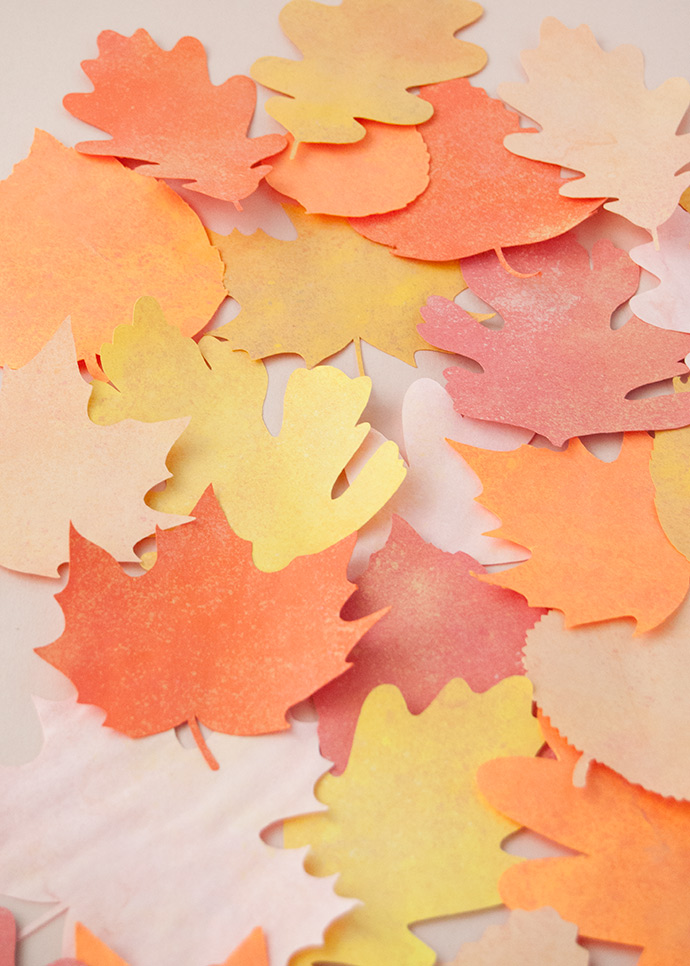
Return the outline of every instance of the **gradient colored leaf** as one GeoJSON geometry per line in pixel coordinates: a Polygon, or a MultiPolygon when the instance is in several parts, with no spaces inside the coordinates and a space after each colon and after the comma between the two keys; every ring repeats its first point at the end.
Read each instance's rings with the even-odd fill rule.
{"type": "MultiPolygon", "coordinates": [[[[657,514],[666,535],[675,548],[690,561],[690,426],[682,429],[665,431],[656,433],[650,463],[650,470],[655,489],[655,503],[657,514]]],[[[674,385],[676,393],[690,393],[690,383],[676,378],[674,385]]]]}
{"type": "Polygon", "coordinates": [[[529,913],[519,909],[513,911],[505,923],[489,927],[479,941],[464,944],[455,959],[447,966],[587,966],[589,959],[587,951],[577,943],[577,926],[563,920],[554,909],[545,907],[529,913]]]}
{"type": "Polygon", "coordinates": [[[658,285],[633,297],[630,306],[635,315],[644,321],[662,328],[685,332],[690,331],[690,313],[687,308],[690,298],[690,214],[678,205],[668,220],[659,228],[657,244],[649,243],[631,249],[630,256],[636,264],[660,279],[658,285]]]}
{"type": "MultiPolygon", "coordinates": [[[[75,942],[77,954],[83,962],[83,966],[130,966],[80,923],[76,923],[75,942]]],[[[230,955],[221,966],[269,966],[265,937],[261,928],[257,926],[230,955]]]]}

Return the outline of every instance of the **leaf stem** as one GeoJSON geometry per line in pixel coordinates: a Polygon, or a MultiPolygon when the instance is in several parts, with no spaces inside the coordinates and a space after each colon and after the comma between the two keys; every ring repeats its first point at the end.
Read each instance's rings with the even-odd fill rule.
{"type": "Polygon", "coordinates": [[[187,722],[197,745],[205,760],[212,770],[219,770],[219,764],[208,747],[202,733],[196,716],[193,715],[189,717],[187,722]]]}
{"type": "Polygon", "coordinates": [[[361,340],[359,336],[356,336],[353,341],[355,346],[358,368],[360,376],[366,375],[365,371],[361,346],[361,340]]]}
{"type": "Polygon", "coordinates": [[[494,251],[500,263],[506,272],[514,276],[520,278],[530,278],[542,274],[538,271],[529,273],[521,273],[511,267],[506,260],[505,256],[501,247],[495,247],[494,251]]]}

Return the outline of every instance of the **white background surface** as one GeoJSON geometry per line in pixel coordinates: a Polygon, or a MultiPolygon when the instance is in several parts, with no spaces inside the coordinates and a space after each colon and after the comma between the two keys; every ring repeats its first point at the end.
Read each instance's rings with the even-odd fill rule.
{"type": "MultiPolygon", "coordinates": [[[[232,74],[247,73],[254,60],[263,55],[295,56],[296,51],[280,31],[277,18],[284,0],[16,0],[5,2],[0,23],[0,60],[3,78],[0,87],[0,177],[6,177],[15,163],[27,155],[35,127],[42,127],[69,145],[98,135],[93,129],[71,117],[61,106],[63,94],[91,89],[78,64],[97,55],[96,37],[103,28],[131,35],[139,26],[147,29],[159,45],[169,49],[186,33],[200,38],[207,50],[212,81],[220,83],[232,74]]],[[[498,83],[523,79],[519,61],[520,50],[537,46],[539,25],[544,16],[554,15],[571,27],[588,22],[605,50],[624,42],[639,45],[646,55],[648,85],[656,86],[671,75],[690,75],[690,4],[685,0],[583,0],[575,5],[564,0],[488,0],[483,18],[462,33],[462,38],[482,45],[489,53],[489,65],[471,80],[495,96],[498,83]]],[[[374,381],[374,393],[365,415],[379,431],[400,441],[400,403],[408,385],[422,374],[439,378],[447,360],[441,353],[419,353],[417,371],[364,345],[365,368],[374,381]]],[[[259,226],[281,238],[295,236],[270,191],[264,186],[239,215],[233,207],[181,192],[203,216],[207,226],[226,233],[236,226],[247,233],[259,226]]],[[[500,921],[506,913],[498,910],[418,927],[418,935],[432,943],[446,960],[451,958],[463,940],[478,938],[489,921],[500,921]]],[[[60,921],[56,921],[21,944],[19,962],[24,966],[41,966],[60,953],[60,921]]],[[[583,239],[604,231],[625,247],[648,240],[647,233],[625,227],[619,217],[604,213],[582,232],[583,239]]],[[[592,966],[636,963],[637,952],[592,945],[592,966]]],[[[272,395],[279,400],[285,380],[297,361],[293,356],[270,363],[272,395]]],[[[260,108],[268,93],[260,91],[253,135],[280,129],[260,108]]],[[[45,910],[27,903],[10,903],[25,924],[45,910]]],[[[352,347],[331,360],[351,375],[357,375],[352,347]]],[[[280,424],[280,402],[267,409],[268,426],[275,432],[280,424]]],[[[141,902],[151,902],[151,915],[156,916],[155,896],[141,896],[141,902]]],[[[230,301],[221,310],[223,320],[231,317],[234,310],[230,301]]]]}

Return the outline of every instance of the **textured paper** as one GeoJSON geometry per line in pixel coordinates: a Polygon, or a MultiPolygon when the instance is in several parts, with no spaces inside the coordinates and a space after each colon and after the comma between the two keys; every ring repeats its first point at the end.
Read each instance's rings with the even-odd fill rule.
{"type": "Polygon", "coordinates": [[[40,902],[61,902],[67,906],[64,949],[73,950],[74,921],[82,921],[126,962],[165,966],[204,966],[222,962],[260,921],[264,930],[272,963],[285,963],[295,950],[319,941],[324,927],[353,904],[335,895],[331,884],[304,873],[304,850],[289,852],[266,845],[258,833],[278,819],[314,808],[313,784],[329,765],[319,755],[313,726],[295,721],[289,731],[275,735],[247,738],[212,735],[208,742],[222,768],[211,772],[195,750],[183,749],[172,732],[134,741],[102,725],[102,712],[70,702],[38,702],[47,743],[37,761],[20,769],[0,769],[0,888],[3,893],[40,902]],[[150,896],[165,915],[152,915],[150,896]]]}
{"type": "MultiPolygon", "coordinates": [[[[650,464],[650,470],[655,489],[655,503],[657,514],[666,535],[676,549],[690,561],[690,478],[687,473],[690,463],[690,428],[655,433],[650,464]]],[[[690,393],[690,382],[685,383],[676,378],[674,385],[676,393],[690,393]]]]}
{"type": "Polygon", "coordinates": [[[590,254],[570,235],[511,252],[511,267],[531,277],[520,277],[505,271],[495,254],[487,253],[462,263],[467,285],[505,318],[501,329],[478,325],[462,308],[446,300],[433,297],[421,311],[426,323],[418,327],[423,337],[438,348],[468,357],[482,365],[481,373],[456,366],[445,371],[447,387],[458,411],[464,415],[526,427],[559,445],[571,437],[606,432],[675,428],[690,424],[690,396],[668,395],[628,399],[630,391],[686,372],[682,358],[690,351],[690,334],[665,331],[631,317],[621,328],[611,328],[611,313],[637,289],[639,270],[625,253],[606,240],[598,240],[590,254]]]}
{"type": "Polygon", "coordinates": [[[481,791],[500,812],[581,855],[527,861],[503,874],[499,887],[503,901],[511,908],[535,909],[550,904],[566,919],[577,924],[582,936],[644,947],[638,966],[686,966],[688,945],[687,870],[690,851],[690,803],[682,803],[647,792],[599,764],[590,766],[585,787],[573,786],[573,772],[579,757],[548,724],[543,731],[558,760],[515,758],[487,762],[479,768],[478,779],[481,791]]]}
{"type": "Polygon", "coordinates": [[[504,924],[489,927],[478,942],[464,944],[450,966],[587,966],[589,959],[587,951],[577,944],[577,926],[564,921],[553,908],[545,907],[532,912],[514,910],[504,924]]]}
{"type": "Polygon", "coordinates": [[[150,162],[137,170],[156,177],[186,180],[188,189],[237,204],[252,193],[271,166],[258,163],[285,147],[285,138],[277,133],[249,140],[247,133],[256,105],[256,86],[250,78],[237,75],[216,86],[210,82],[204,46],[194,37],[184,37],[168,52],[159,47],[145,29],[139,29],[129,38],[109,29],[98,34],[99,59],[81,62],[84,71],[94,85],[94,92],[68,94],[63,100],[64,107],[76,117],[112,135],[112,139],[79,142],[76,150],[89,155],[107,155],[150,162]]]}
{"type": "MultiPolygon", "coordinates": [[[[75,942],[77,954],[83,962],[84,966],[130,966],[80,923],[76,923],[75,942]]],[[[265,939],[262,929],[257,927],[249,935],[223,963],[222,966],[269,966],[265,939]]]]}
{"type": "Polygon", "coordinates": [[[287,96],[269,98],[265,110],[289,130],[298,142],[354,142],[363,139],[366,129],[355,119],[364,118],[392,124],[418,124],[428,120],[433,108],[406,89],[475,73],[485,65],[487,57],[484,49],[456,38],[454,34],[480,17],[483,7],[471,0],[437,0],[432,4],[420,4],[415,0],[397,0],[393,5],[371,0],[345,0],[335,8],[309,0],[291,0],[280,13],[280,25],[304,56],[300,61],[265,56],[254,63],[251,73],[256,81],[287,96]]]}
{"type": "Polygon", "coordinates": [[[497,843],[516,828],[492,810],[477,793],[475,773],[482,761],[519,749],[526,754],[536,753],[542,741],[537,723],[531,715],[531,687],[524,677],[512,677],[478,696],[460,678],[449,683],[425,712],[411,716],[398,689],[385,684],[372,692],[363,705],[348,766],[342,776],[325,775],[316,788],[316,795],[329,811],[295,818],[284,825],[284,840],[287,848],[311,844],[306,868],[315,875],[338,873],[337,890],[364,902],[328,930],[323,948],[310,949],[293,958],[292,966],[328,962],[376,966],[389,962],[401,966],[432,966],[436,955],[407,929],[410,923],[498,905],[497,879],[501,871],[522,860],[501,852],[497,843]]]}
{"type": "Polygon", "coordinates": [[[505,146],[516,154],[583,172],[585,176],[569,180],[560,190],[563,195],[573,198],[610,197],[604,207],[655,234],[657,228],[672,214],[684,189],[690,185],[690,172],[676,173],[690,162],[690,134],[675,135],[690,102],[690,83],[684,78],[671,78],[651,92],[644,84],[644,58],[639,48],[627,44],[604,52],[586,24],[570,29],[551,16],[542,21],[539,48],[523,52],[521,59],[528,78],[528,83],[502,83],[498,89],[499,96],[541,126],[542,131],[514,133],[505,138],[505,146]]]}
{"type": "Polygon", "coordinates": [[[5,509],[0,536],[0,565],[18,571],[57,577],[58,567],[68,559],[70,521],[91,541],[104,547],[119,561],[139,561],[132,546],[153,532],[156,525],[168,527],[184,521],[184,516],[171,517],[148,508],[143,501],[147,490],[170,475],[165,464],[166,455],[187,424],[185,419],[175,419],[148,426],[130,419],[118,426],[100,427],[90,421],[87,410],[90,389],[79,373],[68,319],[35,358],[17,371],[4,370],[0,397],[0,422],[3,428],[0,444],[0,504],[5,509]]]}
{"type": "Polygon", "coordinates": [[[515,568],[481,577],[484,581],[522,593],[532,606],[555,608],[564,612],[566,627],[625,616],[636,618],[638,633],[651,630],[669,616],[687,595],[690,565],[670,544],[659,523],[654,505],[654,486],[648,469],[653,440],[646,434],[625,434],[619,458],[607,464],[589,453],[578,439],[572,440],[564,453],[525,445],[512,454],[496,454],[452,443],[479,476],[484,487],[480,500],[503,521],[495,533],[532,549],[532,557],[515,568]]]}
{"type": "Polygon", "coordinates": [[[690,214],[678,205],[668,220],[658,230],[658,249],[652,242],[631,249],[630,256],[639,266],[659,278],[659,285],[633,297],[630,306],[635,315],[644,321],[662,328],[686,332],[690,331],[690,312],[688,306],[690,298],[690,214]]]}
{"type": "Polygon", "coordinates": [[[360,216],[402,208],[424,191],[429,183],[429,155],[423,137],[415,128],[364,121],[365,135],[362,140],[348,144],[301,144],[293,157],[292,148],[294,141],[288,134],[288,149],[271,160],[272,169],[265,177],[273,188],[298,201],[308,212],[344,216],[360,216]]]}
{"type": "Polygon", "coordinates": [[[221,262],[195,212],[168,186],[133,172],[114,159],[86,157],[62,145],[47,133],[37,130],[29,157],[15,166],[9,178],[0,183],[0,201],[6,225],[0,237],[0,289],[4,293],[0,313],[0,365],[18,368],[34,357],[67,316],[71,315],[78,357],[85,360],[92,374],[102,377],[96,357],[102,342],[111,338],[114,327],[130,317],[135,300],[144,294],[158,298],[173,325],[189,336],[205,327],[225,296],[221,262]]]}
{"type": "Polygon", "coordinates": [[[273,239],[260,230],[247,237],[237,230],[225,237],[210,233],[226,264],[225,283],[228,292],[242,306],[239,315],[213,333],[231,341],[232,347],[247,350],[253,359],[289,352],[300,354],[311,367],[353,342],[365,341],[413,366],[416,351],[431,348],[416,330],[420,309],[431,294],[453,297],[466,288],[459,265],[431,265],[394,260],[387,251],[358,236],[341,219],[305,214],[297,207],[285,207],[299,235],[293,242],[273,239]]]}
{"type": "Polygon", "coordinates": [[[440,261],[463,258],[497,248],[535,243],[558,235],[586,219],[601,204],[601,199],[587,201],[566,199],[558,192],[564,182],[557,167],[526,161],[510,153],[503,145],[505,135],[520,130],[519,117],[483,90],[462,79],[423,88],[419,96],[433,107],[433,117],[420,128],[430,154],[429,187],[417,200],[400,211],[350,221],[351,225],[364,236],[391,247],[396,254],[412,258],[440,261]]]}
{"type": "Polygon", "coordinates": [[[366,696],[379,684],[393,684],[400,690],[411,713],[420,714],[452,678],[462,677],[476,693],[486,691],[504,678],[523,673],[521,653],[527,631],[544,612],[529,607],[520,595],[478,582],[473,574],[484,572],[482,567],[465,553],[447,554],[427,543],[402,519],[394,516],[392,530],[386,546],[373,557],[367,570],[358,580],[358,589],[343,607],[342,616],[350,621],[390,605],[390,611],[356,644],[350,656],[354,666],[316,693],[314,700],[319,719],[320,752],[335,763],[335,773],[341,773],[347,763],[359,713],[366,696]]]}

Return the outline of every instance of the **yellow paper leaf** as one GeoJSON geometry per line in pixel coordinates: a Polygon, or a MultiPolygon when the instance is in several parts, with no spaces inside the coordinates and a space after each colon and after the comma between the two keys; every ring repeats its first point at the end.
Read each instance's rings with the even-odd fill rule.
{"type": "Polygon", "coordinates": [[[364,903],[327,929],[324,947],[298,953],[291,961],[293,966],[324,962],[355,963],[359,966],[426,966],[435,962],[435,954],[408,930],[409,923],[501,904],[497,887],[500,874],[521,859],[501,851],[500,842],[517,827],[489,807],[477,789],[475,774],[480,765],[491,758],[514,754],[533,755],[543,743],[537,723],[531,714],[531,684],[522,677],[509,677],[484,694],[475,694],[461,678],[451,681],[423,713],[411,716],[399,690],[384,684],[370,693],[363,706],[347,768],[341,776],[325,775],[316,786],[316,796],[329,810],[288,820],[284,827],[284,842],[290,848],[311,844],[305,868],[319,877],[339,872],[336,891],[364,903]]]}
{"type": "Polygon", "coordinates": [[[213,333],[258,359],[281,353],[297,353],[312,367],[359,338],[414,366],[414,352],[431,347],[417,332],[420,309],[430,295],[444,294],[449,300],[466,288],[458,262],[440,264],[393,258],[387,249],[359,236],[340,218],[307,214],[299,207],[285,206],[299,234],[295,241],[279,241],[259,231],[248,237],[236,230],[226,237],[211,233],[212,242],[219,248],[226,267],[224,281],[228,292],[243,308],[237,317],[213,333]]]}
{"type": "Polygon", "coordinates": [[[89,410],[92,420],[105,425],[130,417],[152,422],[182,415],[191,416],[189,425],[169,454],[167,464],[173,475],[163,491],[148,494],[150,507],[176,514],[183,505],[192,509],[210,483],[234,531],[241,538],[252,541],[254,564],[263,571],[278,571],[298,556],[316,553],[340,541],[369,520],[394,493],[406,472],[396,445],[388,440],[373,456],[358,479],[334,500],[331,495],[335,481],[370,431],[367,423],[356,424],[367,402],[372,384],[367,377],[351,379],[335,368],[297,369],[290,377],[285,396],[281,433],[272,437],[262,419],[262,409],[268,381],[265,366],[210,335],[203,338],[198,345],[167,324],[156,301],[144,297],[136,305],[133,324],[116,328],[113,343],[101,347],[102,366],[112,385],[94,384],[89,410]]]}
{"type": "MultiPolygon", "coordinates": [[[[666,535],[675,548],[690,560],[690,426],[679,429],[660,431],[656,432],[651,456],[650,469],[655,488],[655,505],[658,516],[666,535]]],[[[690,382],[684,382],[680,379],[674,379],[675,392],[690,392],[690,382]]]]}
{"type": "Polygon", "coordinates": [[[301,62],[275,57],[260,58],[252,67],[251,76],[260,83],[289,96],[269,99],[265,109],[295,136],[296,141],[343,143],[362,140],[366,130],[355,118],[364,118],[392,124],[420,124],[432,115],[431,106],[405,89],[474,74],[486,64],[486,53],[482,48],[455,38],[455,33],[480,17],[483,7],[471,0],[436,0],[424,3],[417,0],[397,0],[393,3],[383,3],[378,0],[344,0],[335,7],[307,0],[292,0],[280,13],[281,28],[303,53],[301,62]]]}

